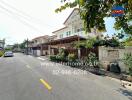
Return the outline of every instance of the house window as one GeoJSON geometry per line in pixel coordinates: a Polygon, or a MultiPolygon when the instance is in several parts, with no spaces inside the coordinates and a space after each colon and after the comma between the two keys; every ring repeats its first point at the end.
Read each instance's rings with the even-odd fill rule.
{"type": "Polygon", "coordinates": [[[84,31],[84,28],[80,28],[75,31],[77,32],[84,31]]]}
{"type": "Polygon", "coordinates": [[[69,31],[69,37],[71,35],[71,31],[69,31]]]}
{"type": "Polygon", "coordinates": [[[70,36],[71,35],[71,31],[67,31],[69,32],[66,32],[66,36],[70,36]]]}
{"type": "Polygon", "coordinates": [[[77,32],[81,31],[79,30],[81,29],[77,29],[77,32]]]}
{"type": "Polygon", "coordinates": [[[84,28],[80,28],[80,31],[84,31],[84,28]]]}
{"type": "Polygon", "coordinates": [[[35,43],[37,43],[37,40],[35,40],[35,43]]]}
{"type": "Polygon", "coordinates": [[[63,34],[62,35],[61,33],[60,38],[63,38],[63,34]]]}
{"type": "Polygon", "coordinates": [[[69,36],[69,32],[66,32],[66,36],[69,36]]]}

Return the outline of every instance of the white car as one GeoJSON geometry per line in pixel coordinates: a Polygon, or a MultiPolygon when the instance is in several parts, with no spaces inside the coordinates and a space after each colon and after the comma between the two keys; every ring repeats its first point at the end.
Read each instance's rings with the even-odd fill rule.
{"type": "Polygon", "coordinates": [[[4,57],[13,57],[14,56],[12,51],[8,51],[4,53],[4,57]]]}

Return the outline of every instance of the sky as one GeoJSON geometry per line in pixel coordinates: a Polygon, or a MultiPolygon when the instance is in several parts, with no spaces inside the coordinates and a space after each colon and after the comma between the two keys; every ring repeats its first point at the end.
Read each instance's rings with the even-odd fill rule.
{"type": "MultiPolygon", "coordinates": [[[[60,13],[55,13],[55,9],[62,5],[61,0],[0,0],[0,39],[6,38],[6,44],[8,44],[21,43],[23,40],[28,38],[30,40],[38,36],[47,35],[52,35],[52,32],[59,28],[63,27],[63,23],[72,11],[74,9],[67,9],[63,11],[60,13]]],[[[113,28],[114,19],[113,18],[112,18],[105,19],[105,20],[107,32],[104,34],[108,34],[115,33],[115,31],[113,28]]]]}

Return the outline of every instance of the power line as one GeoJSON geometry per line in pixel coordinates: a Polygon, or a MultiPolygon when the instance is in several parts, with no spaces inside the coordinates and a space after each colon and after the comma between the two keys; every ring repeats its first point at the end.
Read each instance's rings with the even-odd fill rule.
{"type": "Polygon", "coordinates": [[[1,5],[0,4],[0,8],[4,10],[10,14],[16,17],[14,18],[20,21],[20,22],[29,27],[41,33],[44,33],[39,31],[41,30],[39,30],[35,27],[27,22],[23,20],[18,17],[19,15],[13,12],[6,8],[1,5]]]}
{"type": "MultiPolygon", "coordinates": [[[[42,23],[43,21],[35,18],[24,12],[20,10],[9,4],[2,0],[0,0],[0,2],[12,9],[16,11],[18,13],[24,18],[28,20],[28,21],[31,20],[39,22],[39,25],[41,22],[41,26],[43,24],[44,26],[44,23],[42,23]]],[[[46,24],[45,25],[49,27],[53,27],[53,26],[46,24]]]]}

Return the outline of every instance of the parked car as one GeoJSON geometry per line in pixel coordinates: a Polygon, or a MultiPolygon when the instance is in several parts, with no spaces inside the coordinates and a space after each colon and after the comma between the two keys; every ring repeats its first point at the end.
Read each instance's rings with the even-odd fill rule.
{"type": "Polygon", "coordinates": [[[8,51],[4,53],[4,57],[13,57],[14,56],[12,51],[8,51]]]}

